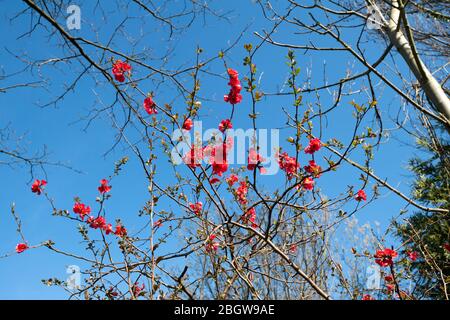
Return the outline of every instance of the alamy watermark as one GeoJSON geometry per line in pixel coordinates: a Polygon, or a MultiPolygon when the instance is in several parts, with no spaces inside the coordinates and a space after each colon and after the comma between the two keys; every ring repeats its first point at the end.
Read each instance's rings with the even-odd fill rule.
{"type": "Polygon", "coordinates": [[[69,276],[66,280],[66,287],[70,290],[76,290],[81,288],[81,276],[80,267],[76,265],[71,265],[67,267],[66,272],[69,276]]]}
{"type": "Polygon", "coordinates": [[[70,5],[69,7],[68,5],[66,12],[69,16],[66,19],[66,25],[68,30],[80,30],[81,28],[81,10],[79,6],[75,5],[70,5]]]}
{"type": "Polygon", "coordinates": [[[367,277],[366,284],[366,289],[371,290],[380,290],[381,288],[381,270],[380,266],[376,265],[371,265],[367,267],[366,272],[367,277]]]}

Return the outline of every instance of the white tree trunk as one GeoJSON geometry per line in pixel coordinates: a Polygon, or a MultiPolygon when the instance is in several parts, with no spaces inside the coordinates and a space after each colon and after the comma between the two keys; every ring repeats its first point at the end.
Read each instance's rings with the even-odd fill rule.
{"type": "Polygon", "coordinates": [[[439,112],[444,116],[448,123],[450,123],[450,101],[444,90],[419,57],[413,50],[413,46],[409,42],[402,31],[399,27],[401,13],[399,9],[399,4],[398,0],[392,0],[392,7],[389,21],[387,24],[387,32],[391,42],[406,62],[418,81],[428,98],[439,112]]]}

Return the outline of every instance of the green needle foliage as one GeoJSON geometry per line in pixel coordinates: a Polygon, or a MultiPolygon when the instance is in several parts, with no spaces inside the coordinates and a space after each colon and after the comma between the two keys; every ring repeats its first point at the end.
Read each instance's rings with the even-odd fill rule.
{"type": "MultiPolygon", "coordinates": [[[[396,224],[396,230],[397,234],[405,245],[404,252],[418,252],[421,257],[412,263],[413,280],[416,284],[413,294],[417,298],[440,299],[448,299],[449,289],[445,284],[450,282],[450,270],[448,245],[450,241],[450,217],[449,213],[416,212],[402,224],[396,224]]],[[[417,157],[410,160],[410,167],[416,178],[412,189],[413,198],[421,203],[430,207],[446,209],[450,209],[450,144],[448,139],[439,142],[432,133],[431,138],[422,139],[417,142],[419,150],[425,151],[426,157],[417,157]]]]}

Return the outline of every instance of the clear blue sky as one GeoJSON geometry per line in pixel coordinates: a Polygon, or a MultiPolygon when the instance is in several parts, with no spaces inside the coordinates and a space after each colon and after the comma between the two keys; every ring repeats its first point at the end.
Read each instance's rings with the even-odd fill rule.
{"type": "MultiPolygon", "coordinates": [[[[30,151],[36,151],[47,145],[51,161],[62,161],[82,172],[81,174],[61,167],[46,166],[47,189],[59,208],[71,209],[74,196],[79,196],[93,206],[99,179],[110,175],[114,168],[114,162],[127,154],[131,159],[123,174],[113,181],[113,196],[108,205],[109,220],[121,217],[130,231],[137,231],[144,221],[136,215],[146,200],[146,181],[134,156],[121,145],[104,158],[103,154],[112,146],[116,133],[105,115],[97,117],[85,131],[86,121],[82,120],[93,106],[98,106],[97,93],[106,104],[114,100],[109,87],[95,88],[91,79],[82,80],[75,90],[55,106],[42,108],[37,105],[49,101],[63,91],[63,84],[71,81],[74,76],[73,69],[62,64],[60,72],[46,66],[4,81],[0,80],[0,87],[16,82],[35,81],[40,73],[48,80],[49,91],[41,89],[16,89],[5,94],[0,93],[0,128],[9,125],[20,135],[27,133],[24,142],[30,151]]],[[[43,197],[38,197],[30,192],[30,175],[26,167],[10,168],[0,165],[0,255],[13,251],[20,239],[15,230],[15,225],[9,210],[13,201],[22,219],[24,235],[32,246],[50,238],[61,248],[82,253],[74,223],[51,215],[51,209],[43,197]]],[[[242,45],[249,42],[258,43],[252,32],[270,28],[270,24],[262,18],[258,7],[250,1],[226,1],[226,9],[233,9],[230,23],[208,18],[205,26],[201,18],[176,43],[170,65],[194,61],[196,45],[205,49],[205,56],[212,56],[235,40],[244,28],[249,26],[239,45],[227,58],[228,64],[245,74],[241,62],[244,55],[242,45]]],[[[80,262],[49,252],[44,247],[0,260],[0,299],[26,298],[34,299],[65,298],[66,294],[61,289],[44,287],[39,280],[53,277],[66,278],[66,266],[80,262]]],[[[39,59],[61,56],[61,51],[54,46],[55,42],[47,40],[45,31],[39,28],[29,37],[17,38],[29,29],[29,18],[24,16],[11,21],[11,17],[24,7],[19,1],[1,1],[0,24],[2,32],[2,43],[0,65],[3,73],[10,74],[21,70],[23,64],[11,55],[8,51],[39,59]]],[[[408,172],[404,168],[413,150],[392,139],[379,148],[373,165],[382,177],[389,177],[389,182],[408,193],[408,172]]],[[[345,60],[334,54],[296,52],[301,70],[301,80],[305,80],[307,70],[312,68],[313,83],[322,83],[323,61],[327,61],[327,71],[331,81],[343,75],[353,61],[349,57],[345,60]]],[[[273,91],[285,80],[287,73],[285,62],[287,50],[266,47],[257,55],[256,60],[264,90],[273,91]]],[[[215,78],[203,78],[201,95],[213,100],[204,104],[200,119],[214,128],[218,122],[229,115],[230,106],[222,102],[222,96],[228,90],[225,81],[215,78]]],[[[360,212],[357,217],[362,223],[379,221],[383,227],[393,215],[397,215],[404,202],[382,190],[383,198],[360,212]]],[[[352,108],[344,98],[338,111],[328,118],[328,126],[322,135],[324,140],[336,136],[345,142],[353,123],[352,108]]],[[[338,172],[322,177],[319,184],[323,192],[331,197],[345,190],[347,185],[360,185],[359,172],[346,166],[338,172]]],[[[102,42],[112,32],[111,28],[120,20],[121,13],[111,8],[106,22],[100,21],[87,4],[81,6],[83,18],[82,31],[72,31],[90,39],[96,38],[83,24],[92,23],[99,24],[99,36],[102,42]]],[[[260,103],[258,111],[262,114],[258,121],[260,127],[281,127],[285,121],[280,115],[281,107],[291,107],[291,101],[286,98],[271,98],[260,103]]],[[[153,48],[155,56],[167,46],[164,34],[150,32],[137,45],[138,51],[149,46],[153,48]]],[[[234,127],[249,128],[252,124],[247,116],[251,111],[244,94],[244,102],[237,106],[234,127]]],[[[379,102],[385,119],[401,102],[388,90],[382,90],[383,94],[379,102]]],[[[158,102],[170,101],[173,94],[166,86],[158,90],[158,102]]],[[[268,190],[284,179],[281,172],[277,177],[262,180],[268,190]]],[[[142,23],[139,19],[128,23],[128,34],[139,33],[142,23]]],[[[282,40],[303,43],[311,39],[281,33],[282,40]]],[[[321,98],[323,105],[330,105],[331,99],[323,92],[321,98]]],[[[381,51],[381,46],[373,42],[374,56],[381,51]]],[[[115,48],[131,53],[132,50],[115,43],[115,48]]],[[[306,101],[315,102],[315,95],[304,96],[306,101]]],[[[35,178],[45,177],[44,172],[36,171],[35,178]]],[[[212,66],[216,72],[221,72],[220,63],[212,66]]],[[[289,134],[282,130],[281,140],[285,140],[289,134]]],[[[183,108],[183,100],[176,103],[178,108],[183,108]]],[[[168,167],[161,162],[160,171],[168,167]]],[[[148,90],[155,90],[149,81],[148,90]]],[[[361,95],[361,104],[368,100],[361,95]]]]}

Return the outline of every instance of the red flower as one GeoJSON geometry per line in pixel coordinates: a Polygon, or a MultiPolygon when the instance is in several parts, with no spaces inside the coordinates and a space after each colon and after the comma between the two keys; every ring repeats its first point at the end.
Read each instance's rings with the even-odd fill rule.
{"type": "Polygon", "coordinates": [[[265,159],[259,154],[258,154],[254,148],[250,148],[248,158],[248,162],[247,169],[252,171],[256,168],[258,168],[262,174],[266,170],[262,167],[261,163],[265,161],[265,159]]]}
{"type": "Polygon", "coordinates": [[[145,111],[150,115],[159,113],[158,112],[156,108],[156,105],[153,100],[151,96],[145,98],[143,104],[145,111]]]}
{"type": "Polygon", "coordinates": [[[189,118],[186,118],[184,122],[182,128],[189,131],[192,129],[193,125],[193,121],[189,118]]]}
{"type": "Polygon", "coordinates": [[[224,172],[226,172],[228,168],[228,164],[226,163],[218,163],[214,162],[212,165],[213,170],[213,174],[218,174],[216,175],[222,176],[224,172]]]}
{"type": "Polygon", "coordinates": [[[412,261],[416,261],[419,256],[418,252],[413,251],[409,251],[411,252],[408,252],[408,256],[411,260],[412,261]]]}
{"type": "Polygon", "coordinates": [[[316,138],[309,140],[309,144],[304,150],[304,152],[308,154],[312,154],[316,152],[317,151],[319,151],[322,145],[320,139],[316,138]]]}
{"type": "Polygon", "coordinates": [[[230,77],[230,83],[233,80],[238,78],[238,72],[236,70],[229,68],[227,71],[230,77]]]}
{"type": "Polygon", "coordinates": [[[355,200],[360,201],[365,201],[367,200],[367,196],[364,190],[359,190],[355,196],[355,200]]]}
{"type": "Polygon", "coordinates": [[[108,234],[113,233],[113,229],[111,224],[106,224],[103,228],[104,232],[105,230],[106,235],[110,235],[108,234]]]}
{"type": "Polygon", "coordinates": [[[15,249],[17,253],[21,253],[28,249],[29,248],[27,244],[25,243],[20,243],[18,244],[17,244],[15,249]]]}
{"type": "Polygon", "coordinates": [[[195,203],[190,203],[189,206],[192,211],[198,216],[199,216],[202,210],[202,202],[199,202],[195,203]]]}
{"type": "Polygon", "coordinates": [[[219,247],[219,243],[214,241],[214,240],[216,237],[217,236],[213,234],[211,235],[210,235],[207,242],[205,246],[207,252],[217,251],[219,247]]]}
{"type": "Polygon", "coordinates": [[[115,235],[123,238],[124,237],[127,235],[127,231],[126,228],[119,224],[117,225],[116,225],[114,233],[115,235]]]}
{"type": "Polygon", "coordinates": [[[211,242],[213,243],[209,243],[206,245],[206,249],[208,252],[212,252],[212,251],[216,252],[217,251],[219,247],[219,243],[215,242],[211,242]]]}
{"type": "Polygon", "coordinates": [[[295,254],[296,253],[298,248],[296,244],[292,244],[289,248],[289,251],[293,254],[295,254]]]}
{"type": "Polygon", "coordinates": [[[153,226],[155,229],[161,226],[162,226],[162,220],[161,219],[157,220],[156,222],[154,222],[153,226]]]}
{"type": "Polygon", "coordinates": [[[242,89],[242,87],[238,78],[238,73],[237,71],[232,69],[228,69],[228,74],[230,79],[228,83],[231,87],[231,88],[228,95],[224,95],[224,101],[229,103],[233,105],[241,102],[242,100],[242,96],[240,93],[242,89]]]}
{"type": "Polygon", "coordinates": [[[232,129],[233,127],[231,122],[230,119],[225,119],[220,122],[219,127],[218,127],[221,132],[223,133],[228,129],[232,129]]]}
{"type": "Polygon", "coordinates": [[[286,152],[283,153],[278,155],[278,162],[280,169],[281,169],[286,172],[287,176],[289,180],[296,174],[300,166],[299,164],[294,157],[290,157],[286,152]]]}
{"type": "Polygon", "coordinates": [[[308,173],[312,174],[315,178],[319,178],[321,175],[321,173],[320,173],[322,169],[321,166],[317,165],[315,161],[314,160],[310,160],[308,166],[304,166],[304,170],[308,173]]]}
{"type": "Polygon", "coordinates": [[[235,184],[234,183],[238,182],[239,179],[237,175],[233,174],[231,174],[227,179],[226,177],[226,181],[230,187],[231,186],[235,184]]]}
{"type": "Polygon", "coordinates": [[[96,229],[105,229],[106,227],[106,222],[105,218],[101,216],[96,218],[95,218],[92,216],[91,216],[87,219],[86,223],[87,222],[91,228],[96,229]]]}
{"type": "Polygon", "coordinates": [[[210,179],[210,183],[213,184],[219,183],[221,181],[216,177],[214,177],[210,179]]]}
{"type": "Polygon", "coordinates": [[[362,301],[363,300],[375,300],[371,295],[367,294],[363,295],[362,301]]]}
{"type": "Polygon", "coordinates": [[[112,187],[108,185],[108,180],[104,179],[102,179],[101,181],[100,179],[100,184],[101,184],[98,188],[99,192],[103,194],[108,192],[110,191],[112,187]]]}
{"type": "Polygon", "coordinates": [[[113,65],[112,72],[114,76],[117,81],[122,82],[126,79],[125,78],[124,74],[128,72],[129,75],[131,71],[131,65],[125,62],[123,62],[120,60],[116,60],[114,64],[113,65]]]}
{"type": "Polygon", "coordinates": [[[81,220],[84,220],[85,216],[89,215],[91,213],[91,209],[90,206],[86,206],[85,204],[76,202],[73,207],[73,212],[79,215],[81,220]]]}
{"type": "Polygon", "coordinates": [[[393,282],[394,280],[392,275],[386,275],[388,276],[384,276],[386,277],[384,278],[386,282],[393,282]]]}
{"type": "Polygon", "coordinates": [[[381,250],[377,250],[375,255],[373,256],[377,259],[375,259],[375,262],[382,267],[392,266],[393,264],[393,258],[397,257],[398,253],[394,250],[386,248],[387,249],[381,250]]]}
{"type": "Polygon", "coordinates": [[[37,195],[40,195],[42,192],[42,187],[44,187],[47,183],[47,181],[45,180],[35,180],[32,185],[31,188],[31,189],[33,193],[37,193],[37,195]]]}
{"type": "Polygon", "coordinates": [[[314,180],[312,178],[308,177],[303,180],[302,187],[306,190],[312,190],[314,185],[314,180]]]}
{"type": "Polygon", "coordinates": [[[242,181],[241,180],[240,185],[236,190],[236,195],[240,204],[244,206],[247,202],[247,198],[246,198],[248,191],[247,181],[242,181]]]}

